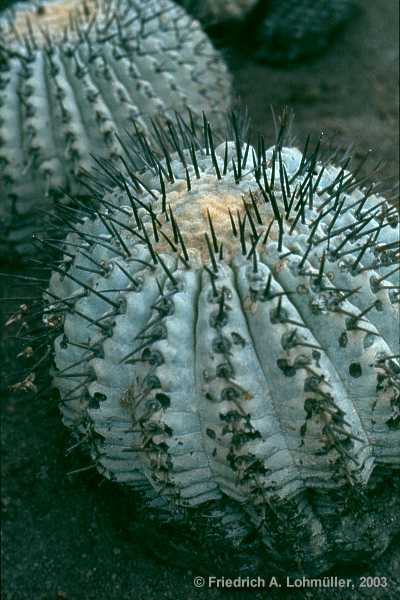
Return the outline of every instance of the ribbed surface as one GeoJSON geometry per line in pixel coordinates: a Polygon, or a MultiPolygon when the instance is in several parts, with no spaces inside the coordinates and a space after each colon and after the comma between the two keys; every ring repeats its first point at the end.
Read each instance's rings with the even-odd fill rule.
{"type": "Polygon", "coordinates": [[[268,0],[265,19],[258,31],[260,46],[258,57],[269,62],[288,62],[297,60],[322,51],[329,43],[333,33],[354,15],[356,11],[354,0],[268,0]]]}
{"type": "MultiPolygon", "coordinates": [[[[288,529],[303,569],[324,569],[335,561],[369,549],[363,531],[369,527],[387,539],[367,509],[356,517],[359,540],[348,535],[349,517],[342,518],[343,503],[366,494],[376,468],[400,469],[398,274],[389,248],[399,236],[393,214],[382,198],[354,189],[346,170],[310,162],[295,149],[267,150],[263,166],[249,146],[223,144],[211,150],[196,152],[196,168],[175,156],[168,160],[174,183],[163,180],[164,198],[158,174],[144,174],[149,189],[141,193],[137,211],[142,222],[138,230],[130,199],[123,191],[106,195],[102,213],[115,227],[113,235],[98,218],[86,219],[79,232],[69,233],[65,248],[77,255],[65,258],[65,273],[53,273],[47,297],[49,315],[67,299],[63,331],[55,342],[56,384],[61,391],[63,419],[68,427],[97,434],[91,441],[93,456],[101,473],[142,490],[150,503],[159,494],[171,516],[177,507],[220,506],[227,498],[236,503],[238,528],[244,517],[259,528],[262,541],[277,560],[286,560],[288,548],[281,548],[273,523],[280,510],[289,515],[288,529]],[[215,227],[203,220],[213,250],[205,260],[196,235],[198,205],[209,208],[215,227]],[[236,226],[226,227],[221,240],[215,232],[237,198],[247,205],[231,215],[236,226]],[[166,236],[175,241],[176,252],[166,250],[162,240],[166,236]],[[215,207],[215,198],[222,198],[221,213],[215,207]],[[166,222],[163,203],[172,207],[166,222]],[[190,205],[186,222],[182,210],[190,205]]],[[[393,519],[393,536],[400,523],[393,519]]]]}
{"type": "Polygon", "coordinates": [[[101,11],[97,17],[98,31],[90,21],[79,24],[80,41],[74,32],[69,34],[70,42],[64,44],[59,40],[43,47],[42,33],[36,32],[37,46],[28,50],[16,42],[9,45],[16,50],[7,54],[0,81],[0,180],[2,188],[0,214],[0,254],[9,253],[14,246],[21,253],[32,249],[28,242],[33,231],[44,222],[39,210],[49,206],[47,196],[57,193],[61,185],[73,193],[84,190],[77,187],[76,175],[92,163],[90,153],[118,159],[120,148],[115,138],[115,132],[132,131],[132,118],[139,129],[149,134],[150,118],[157,118],[163,121],[190,107],[197,119],[204,109],[215,114],[216,119],[230,105],[230,80],[224,65],[195,21],[168,0],[150,1],[143,4],[125,1],[109,5],[117,11],[106,27],[101,11]]]}

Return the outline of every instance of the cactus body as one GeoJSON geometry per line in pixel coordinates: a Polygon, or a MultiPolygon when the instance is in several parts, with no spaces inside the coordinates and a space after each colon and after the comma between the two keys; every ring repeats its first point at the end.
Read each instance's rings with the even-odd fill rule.
{"type": "Polygon", "coordinates": [[[43,219],[38,210],[48,206],[47,196],[57,194],[62,186],[70,193],[78,192],[77,174],[91,164],[91,154],[95,153],[116,159],[119,153],[115,132],[123,133],[135,118],[139,130],[149,133],[150,118],[165,120],[173,116],[174,111],[191,107],[195,118],[204,110],[214,111],[217,119],[221,108],[228,108],[230,101],[230,80],[225,67],[196,22],[168,0],[152,0],[143,4],[127,0],[89,3],[77,12],[71,11],[80,4],[73,0],[62,2],[58,0],[43,5],[43,13],[34,13],[30,4],[16,12],[12,28],[2,19],[2,31],[8,45],[0,47],[4,62],[1,67],[0,92],[0,181],[1,185],[0,226],[0,253],[3,257],[14,248],[22,253],[32,249],[29,243],[32,233],[43,219]]]}
{"type": "Polygon", "coordinates": [[[257,53],[258,58],[267,62],[285,63],[302,59],[310,55],[316,55],[320,53],[328,46],[335,31],[345,24],[356,12],[354,0],[268,0],[265,18],[258,30],[259,49],[257,53]]]}
{"type": "Polygon", "coordinates": [[[243,572],[284,564],[290,572],[317,573],[340,561],[371,557],[383,551],[400,527],[399,494],[400,443],[398,267],[395,263],[398,239],[396,211],[370,189],[363,189],[347,170],[318,160],[317,152],[307,154],[279,144],[265,151],[262,139],[257,151],[240,139],[218,145],[207,123],[204,137],[197,136],[187,150],[176,129],[172,137],[177,153],[166,152],[162,160],[152,153],[153,166],[131,181],[119,177],[119,188],[107,192],[64,240],[64,261],[55,268],[46,296],[45,323],[54,333],[55,384],[60,391],[63,420],[68,427],[86,436],[99,472],[140,492],[147,511],[166,521],[201,523],[199,536],[211,536],[213,548],[230,545],[243,572]]]}
{"type": "Polygon", "coordinates": [[[237,21],[236,33],[238,40],[248,48],[255,46],[255,57],[261,61],[272,63],[288,63],[304,59],[323,52],[330,43],[334,34],[358,12],[357,5],[354,0],[269,0],[217,2],[196,0],[177,0],[190,12],[202,21],[207,26],[223,24],[222,29],[209,32],[221,39],[222,46],[228,39],[224,21],[237,21]]]}

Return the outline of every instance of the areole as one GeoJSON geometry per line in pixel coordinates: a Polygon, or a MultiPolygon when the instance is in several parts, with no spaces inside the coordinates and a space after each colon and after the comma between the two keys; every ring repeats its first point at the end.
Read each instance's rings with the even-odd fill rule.
{"type": "Polygon", "coordinates": [[[199,532],[195,543],[207,555],[211,538],[214,553],[227,551],[240,572],[257,572],[274,563],[294,573],[319,573],[340,561],[380,554],[400,528],[398,478],[400,461],[398,301],[397,212],[358,175],[323,160],[318,147],[301,151],[283,145],[284,124],[276,145],[267,150],[262,136],[255,148],[245,141],[236,118],[232,119],[233,142],[221,142],[205,118],[203,132],[177,124],[159,132],[169,143],[162,152],[147,153],[147,168],[129,177],[109,162],[103,181],[93,174],[93,202],[75,207],[77,222],[62,244],[64,260],[56,264],[44,300],[44,325],[55,360],[54,384],[59,390],[64,424],[86,439],[95,465],[103,475],[140,492],[146,515],[165,523],[188,524],[199,532]]]}

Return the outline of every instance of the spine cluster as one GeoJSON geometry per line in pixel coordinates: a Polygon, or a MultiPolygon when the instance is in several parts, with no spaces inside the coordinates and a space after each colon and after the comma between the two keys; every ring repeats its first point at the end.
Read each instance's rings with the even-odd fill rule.
{"type": "MultiPolygon", "coordinates": [[[[240,542],[255,526],[260,544],[276,562],[292,560],[282,542],[282,530],[288,533],[298,566],[305,571],[327,569],[334,557],[347,560],[361,551],[374,553],[367,532],[373,531],[381,547],[388,538],[381,526],[384,507],[375,503],[374,496],[382,481],[393,482],[400,465],[400,394],[397,229],[396,211],[359,175],[321,160],[318,147],[311,152],[308,141],[303,152],[282,145],[282,130],[275,146],[267,150],[261,136],[256,147],[244,142],[236,118],[232,119],[235,140],[216,145],[217,136],[205,119],[203,133],[181,122],[157,133],[164,141],[162,154],[147,150],[148,168],[128,178],[116,165],[104,163],[104,180],[93,177],[93,201],[75,206],[75,223],[63,244],[63,260],[56,264],[44,300],[44,329],[50,336],[55,363],[54,382],[60,392],[64,423],[79,435],[84,435],[98,470],[108,477],[139,490],[148,509],[171,520],[198,510],[227,516],[224,507],[228,504],[230,538],[240,542]]],[[[385,509],[391,516],[390,538],[400,527],[392,483],[385,483],[385,509]]],[[[55,244],[43,237],[46,248],[55,244]]],[[[218,529],[225,531],[219,515],[218,529]]],[[[141,147],[137,140],[130,151],[141,147]]]]}

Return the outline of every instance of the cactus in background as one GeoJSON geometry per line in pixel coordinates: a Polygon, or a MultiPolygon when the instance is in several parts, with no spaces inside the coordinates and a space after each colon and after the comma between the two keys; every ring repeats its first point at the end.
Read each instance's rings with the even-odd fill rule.
{"type": "Polygon", "coordinates": [[[221,45],[229,43],[230,34],[248,50],[254,48],[256,59],[270,63],[288,63],[301,60],[324,51],[331,41],[333,35],[357,13],[357,6],[354,0],[257,0],[222,2],[224,1],[176,0],[202,21],[212,36],[217,38],[221,45]],[[234,26],[230,29],[225,26],[228,21],[234,26]],[[220,28],[211,26],[222,24],[220,28]]]}
{"type": "Polygon", "coordinates": [[[357,12],[354,0],[269,0],[266,5],[266,13],[262,24],[258,29],[258,37],[259,47],[256,58],[269,62],[284,63],[298,60],[321,53],[329,44],[334,33],[354,16],[357,12]]]}
{"type": "Polygon", "coordinates": [[[55,0],[35,7],[31,4],[18,4],[13,11],[3,13],[0,25],[3,40],[0,44],[0,172],[1,197],[0,212],[0,255],[4,258],[14,250],[22,253],[33,250],[30,243],[32,232],[43,223],[40,210],[49,206],[48,196],[59,194],[60,187],[73,194],[80,190],[76,176],[91,164],[90,153],[98,153],[117,160],[121,153],[114,133],[128,129],[133,118],[137,124],[137,133],[145,131],[150,136],[150,118],[156,118],[164,122],[174,115],[174,111],[190,107],[195,120],[206,109],[217,117],[230,105],[230,80],[225,66],[197,23],[181,9],[168,0],[150,0],[145,3],[123,0],[90,1],[83,4],[75,0],[55,0]]]}
{"type": "Polygon", "coordinates": [[[54,358],[54,384],[59,389],[64,423],[85,440],[100,473],[141,493],[146,516],[195,529],[197,553],[228,553],[230,566],[247,573],[282,564],[290,572],[318,573],[341,561],[368,559],[382,552],[400,528],[399,482],[400,454],[398,214],[364,177],[332,164],[307,142],[303,152],[284,145],[285,118],[274,147],[267,149],[261,136],[256,149],[243,140],[236,116],[232,116],[233,141],[219,143],[206,118],[202,134],[181,120],[158,134],[164,140],[162,156],[146,147],[147,168],[126,178],[115,163],[105,165],[109,182],[93,177],[93,203],[75,206],[77,221],[62,244],[63,260],[56,263],[44,299],[43,335],[49,335],[54,358]]]}

